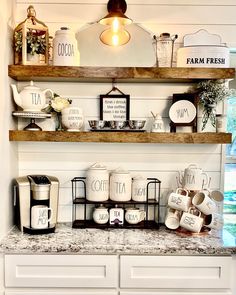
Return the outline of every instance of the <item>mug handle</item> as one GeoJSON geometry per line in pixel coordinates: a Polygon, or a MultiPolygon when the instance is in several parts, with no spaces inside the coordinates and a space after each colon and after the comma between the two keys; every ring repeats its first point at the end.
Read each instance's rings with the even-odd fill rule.
{"type": "Polygon", "coordinates": [[[183,190],[186,194],[187,197],[188,195],[188,191],[186,189],[182,188],[177,188],[176,193],[183,192],[183,190]]]}
{"type": "Polygon", "coordinates": [[[200,210],[198,210],[194,207],[190,207],[188,211],[188,213],[190,213],[194,215],[194,214],[190,212],[193,211],[191,212],[198,211],[199,215],[195,215],[196,216],[201,217],[201,213],[202,214],[200,210]]]}
{"type": "Polygon", "coordinates": [[[206,184],[206,190],[209,186],[209,177],[207,173],[205,172],[204,172],[201,174],[205,176],[205,180],[206,180],[205,182],[203,178],[202,188],[203,190],[206,184]]]}
{"type": "Polygon", "coordinates": [[[140,211],[140,217],[139,222],[143,221],[146,217],[146,212],[144,211],[140,211]]]}
{"type": "Polygon", "coordinates": [[[187,169],[192,168],[198,169],[196,168],[198,168],[196,164],[190,164],[187,168],[187,169]]]}
{"type": "Polygon", "coordinates": [[[48,208],[49,217],[48,222],[50,222],[53,216],[53,212],[52,208],[48,208]]]}

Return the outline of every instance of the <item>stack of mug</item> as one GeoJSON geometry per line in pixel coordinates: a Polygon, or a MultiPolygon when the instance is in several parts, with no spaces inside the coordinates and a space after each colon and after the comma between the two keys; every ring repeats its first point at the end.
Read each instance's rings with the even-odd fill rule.
{"type": "Polygon", "coordinates": [[[176,192],[170,193],[168,200],[168,204],[165,221],[165,225],[170,229],[177,229],[180,227],[190,232],[199,233],[206,227],[210,229],[220,229],[223,225],[223,216],[219,213],[223,200],[223,194],[217,190],[210,190],[209,185],[210,181],[208,175],[199,168],[195,164],[191,164],[185,169],[183,174],[179,174],[178,182],[181,187],[177,188],[176,192]]]}

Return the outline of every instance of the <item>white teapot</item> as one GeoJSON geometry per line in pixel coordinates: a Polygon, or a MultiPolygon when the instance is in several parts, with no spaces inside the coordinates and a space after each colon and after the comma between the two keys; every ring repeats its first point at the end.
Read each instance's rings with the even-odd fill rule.
{"type": "Polygon", "coordinates": [[[50,92],[52,97],[54,92],[50,89],[46,89],[42,91],[39,87],[34,86],[33,81],[31,81],[29,86],[24,87],[24,89],[19,93],[17,89],[16,85],[12,84],[11,85],[13,91],[13,95],[15,103],[22,108],[23,108],[23,111],[34,112],[39,112],[44,108],[46,107],[46,92],[50,92]]]}

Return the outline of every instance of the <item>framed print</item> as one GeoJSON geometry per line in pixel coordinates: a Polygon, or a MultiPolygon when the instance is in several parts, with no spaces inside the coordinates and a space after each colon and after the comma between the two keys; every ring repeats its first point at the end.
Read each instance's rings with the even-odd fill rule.
{"type": "Polygon", "coordinates": [[[129,120],[130,116],[130,96],[128,95],[123,94],[113,95],[106,94],[104,95],[100,95],[100,120],[111,121],[122,121],[129,120]]]}

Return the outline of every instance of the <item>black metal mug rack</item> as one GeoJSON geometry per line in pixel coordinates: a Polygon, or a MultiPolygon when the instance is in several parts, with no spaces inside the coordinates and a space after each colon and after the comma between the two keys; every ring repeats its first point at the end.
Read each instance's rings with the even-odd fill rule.
{"type": "Polygon", "coordinates": [[[147,191],[146,200],[141,202],[137,202],[132,200],[124,202],[120,202],[109,200],[101,202],[92,201],[86,200],[86,177],[76,177],[71,180],[72,184],[72,200],[73,204],[72,209],[72,228],[104,228],[102,229],[110,228],[141,228],[158,229],[160,224],[159,220],[160,216],[160,191],[161,181],[156,178],[147,178],[147,191]],[[124,209],[131,207],[140,208],[145,211],[146,215],[146,219],[136,224],[130,224],[124,220],[123,225],[119,224],[111,225],[109,221],[105,224],[99,224],[94,222],[91,212],[97,207],[101,205],[101,204],[108,209],[108,210],[117,206],[124,209]],[[150,192],[153,191],[152,199],[150,197],[150,192]]]}

